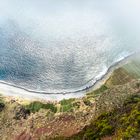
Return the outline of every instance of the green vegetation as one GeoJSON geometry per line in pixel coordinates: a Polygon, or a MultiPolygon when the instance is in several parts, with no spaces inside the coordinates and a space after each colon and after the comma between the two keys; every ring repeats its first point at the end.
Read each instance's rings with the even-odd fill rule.
{"type": "Polygon", "coordinates": [[[105,84],[103,85],[98,89],[97,89],[92,92],[87,93],[87,98],[94,97],[95,97],[101,94],[107,90],[108,88],[105,84]]]}
{"type": "Polygon", "coordinates": [[[114,126],[112,126],[110,120],[109,122],[109,117],[108,115],[110,114],[104,114],[106,115],[101,115],[96,122],[93,122],[90,126],[90,128],[87,127],[85,131],[84,138],[91,140],[100,138],[104,136],[112,134],[114,131],[114,126]]]}
{"type": "Polygon", "coordinates": [[[60,106],[61,104],[60,111],[61,112],[70,112],[74,110],[74,106],[75,107],[79,105],[75,104],[74,100],[75,102],[75,99],[67,99],[69,100],[63,99],[65,100],[60,101],[60,106]]]}
{"type": "Polygon", "coordinates": [[[60,111],[61,112],[69,112],[73,111],[73,107],[72,104],[67,104],[69,105],[65,105],[61,106],[60,111]]]}
{"type": "Polygon", "coordinates": [[[74,99],[65,99],[61,101],[60,100],[60,104],[63,105],[61,106],[70,104],[74,101],[76,100],[74,99]]]}
{"type": "Polygon", "coordinates": [[[112,124],[112,120],[109,118],[114,114],[106,113],[104,114],[103,114],[99,117],[98,117],[96,121],[92,121],[90,125],[84,128],[81,132],[76,135],[71,137],[71,138],[68,139],[73,140],[79,140],[84,138],[86,140],[97,140],[103,138],[101,137],[109,136],[113,134],[115,130],[115,126],[116,125],[112,124]]]}
{"type": "Polygon", "coordinates": [[[109,88],[105,85],[102,85],[100,88],[94,91],[94,94],[98,94],[102,93],[109,88]]]}
{"type": "Polygon", "coordinates": [[[115,133],[113,132],[116,132],[119,138],[120,137],[123,139],[128,139],[135,138],[140,131],[140,96],[135,95],[133,96],[132,96],[126,100],[122,108],[118,109],[116,109],[112,112],[104,114],[101,115],[97,120],[92,122],[91,125],[84,130],[84,137],[88,138],[89,139],[99,139],[106,136],[112,135],[112,137],[115,133]],[[90,136],[89,135],[89,130],[91,130],[92,127],[92,131],[90,131],[90,136]]]}
{"type": "Polygon", "coordinates": [[[140,135],[139,137],[140,131],[140,96],[136,95],[133,95],[126,100],[123,105],[122,108],[118,108],[114,109],[114,111],[100,115],[96,120],[91,121],[91,123],[90,125],[85,127],[82,131],[75,135],[69,138],[59,137],[58,137],[54,139],[63,140],[80,140],[84,138],[86,140],[99,140],[107,136],[111,137],[111,139],[117,139],[128,140],[133,138],[136,139],[140,139],[140,135]]]}
{"type": "MultiPolygon", "coordinates": [[[[136,138],[138,134],[139,132],[140,134],[140,96],[134,95],[136,96],[130,96],[132,97],[128,98],[124,104],[125,108],[124,107],[125,111],[124,113],[123,111],[122,117],[118,120],[120,120],[121,128],[118,130],[122,132],[121,134],[122,138],[127,139],[136,138]]],[[[119,133],[118,135],[120,135],[119,133]]]]}
{"type": "Polygon", "coordinates": [[[31,110],[29,111],[34,113],[37,112],[41,109],[48,109],[52,111],[54,113],[58,112],[57,111],[57,107],[55,107],[55,105],[51,103],[48,103],[46,104],[36,101],[31,103],[30,104],[25,106],[26,109],[31,110]]]}

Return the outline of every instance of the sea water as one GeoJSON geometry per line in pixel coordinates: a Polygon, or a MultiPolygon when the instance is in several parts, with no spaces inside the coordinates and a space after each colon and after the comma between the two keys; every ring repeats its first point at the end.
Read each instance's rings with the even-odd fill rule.
{"type": "Polygon", "coordinates": [[[42,0],[38,1],[28,0],[23,1],[17,0],[5,0],[4,2],[1,1],[0,10],[1,8],[0,17],[0,81],[8,83],[12,85],[26,89],[30,91],[48,93],[65,93],[74,92],[85,89],[92,85],[105,74],[112,65],[139,50],[139,22],[138,13],[140,10],[138,1],[130,0],[128,1],[124,0],[115,2],[110,0],[104,1],[98,0],[67,0],[69,1],[61,0],[42,0]]]}

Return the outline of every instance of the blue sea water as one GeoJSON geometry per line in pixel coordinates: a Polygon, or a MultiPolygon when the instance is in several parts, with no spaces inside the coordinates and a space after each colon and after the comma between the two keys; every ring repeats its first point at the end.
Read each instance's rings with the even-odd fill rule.
{"type": "Polygon", "coordinates": [[[59,93],[72,91],[76,91],[83,88],[84,89],[89,84],[93,84],[107,72],[108,68],[121,59],[139,50],[139,21],[137,11],[134,13],[133,7],[135,10],[139,3],[134,3],[130,0],[135,5],[133,6],[130,2],[130,6],[126,0],[120,1],[116,4],[110,2],[110,6],[105,3],[106,2],[86,0],[88,1],[79,1],[75,2],[74,0],[68,1],[61,0],[59,3],[55,0],[51,1],[47,0],[37,1],[33,2],[32,0],[30,2],[26,0],[24,2],[15,0],[11,4],[10,0],[5,0],[0,7],[2,11],[0,18],[0,80],[17,86],[36,91],[44,91],[47,93],[59,93]],[[125,2],[126,6],[121,4],[125,2]],[[6,11],[4,7],[8,7],[6,11]]]}

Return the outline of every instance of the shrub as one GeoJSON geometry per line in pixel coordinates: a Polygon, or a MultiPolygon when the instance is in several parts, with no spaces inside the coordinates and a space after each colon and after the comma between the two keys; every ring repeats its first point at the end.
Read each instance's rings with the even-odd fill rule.
{"type": "Polygon", "coordinates": [[[62,105],[68,105],[72,103],[75,99],[67,99],[69,100],[63,99],[65,100],[61,100],[60,103],[62,105]]]}
{"type": "Polygon", "coordinates": [[[26,109],[28,109],[32,112],[34,113],[39,111],[41,109],[49,109],[53,112],[56,113],[57,111],[57,107],[55,107],[55,105],[51,103],[49,103],[45,104],[40,102],[34,101],[36,102],[33,102],[26,106],[26,109]]]}
{"type": "MultiPolygon", "coordinates": [[[[65,99],[61,101],[60,102],[60,106],[61,104],[60,111],[61,112],[69,112],[73,111],[73,107],[75,106],[76,108],[76,104],[74,104],[75,99],[67,99],[69,100],[65,99]]],[[[77,107],[78,107],[78,106],[77,105],[77,107]]]]}
{"type": "Polygon", "coordinates": [[[123,134],[123,138],[125,139],[129,139],[134,137],[135,136],[137,131],[136,128],[132,127],[133,126],[128,126],[126,130],[123,134]]]}
{"type": "Polygon", "coordinates": [[[72,104],[67,104],[69,105],[62,105],[60,109],[60,112],[69,112],[73,110],[73,108],[72,104]]]}
{"type": "Polygon", "coordinates": [[[5,109],[5,104],[3,100],[0,98],[0,112],[3,111],[4,107],[5,109]]]}
{"type": "Polygon", "coordinates": [[[94,94],[100,94],[109,88],[105,85],[102,85],[100,88],[94,91],[94,94]]]}
{"type": "Polygon", "coordinates": [[[91,101],[85,98],[83,101],[86,106],[91,106],[93,104],[90,102],[91,101]]]}

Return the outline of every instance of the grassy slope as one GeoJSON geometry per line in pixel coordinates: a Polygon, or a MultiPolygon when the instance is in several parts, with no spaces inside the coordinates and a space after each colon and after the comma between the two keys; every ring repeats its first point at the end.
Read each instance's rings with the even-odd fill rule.
{"type": "Polygon", "coordinates": [[[137,60],[132,60],[131,63],[129,63],[123,66],[123,68],[133,76],[138,79],[139,77],[140,79],[140,62],[137,60]]]}

